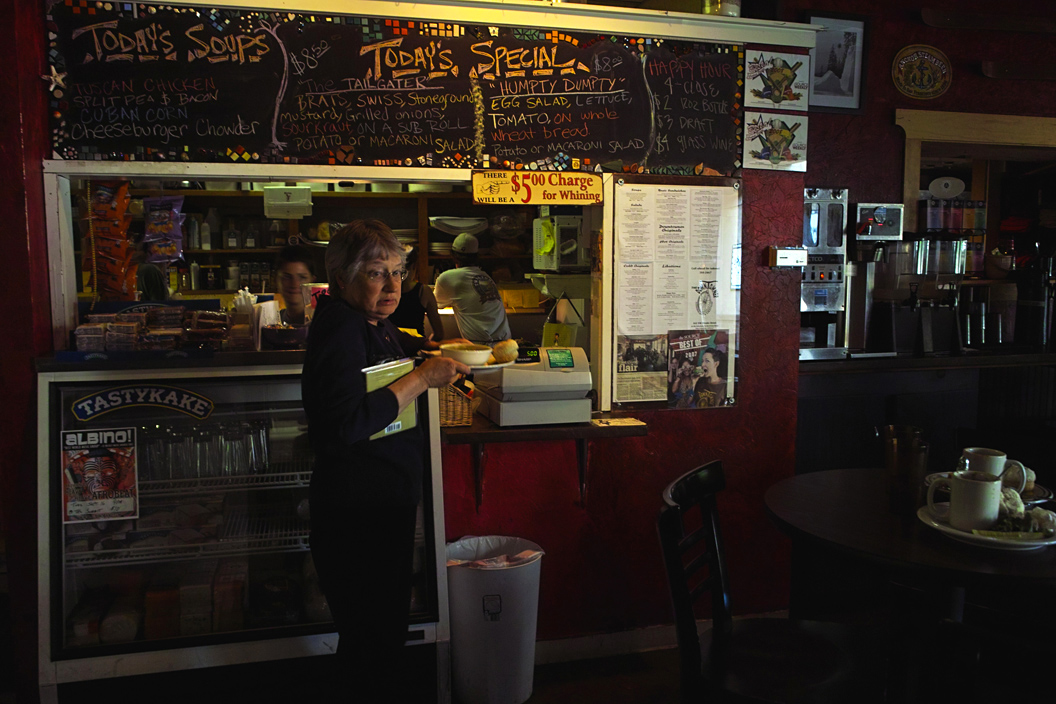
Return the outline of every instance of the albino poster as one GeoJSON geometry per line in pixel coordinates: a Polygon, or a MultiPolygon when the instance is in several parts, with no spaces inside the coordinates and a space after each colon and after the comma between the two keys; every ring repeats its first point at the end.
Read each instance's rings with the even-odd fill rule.
{"type": "Polygon", "coordinates": [[[138,517],[138,502],[135,428],[111,428],[62,432],[60,457],[63,493],[63,522],[67,523],[132,518],[138,517]]]}

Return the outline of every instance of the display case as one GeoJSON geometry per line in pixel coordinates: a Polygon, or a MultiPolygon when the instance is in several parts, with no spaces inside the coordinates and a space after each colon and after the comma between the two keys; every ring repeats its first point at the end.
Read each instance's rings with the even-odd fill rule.
{"type": "MultiPolygon", "coordinates": [[[[308,489],[312,465],[300,395],[300,364],[96,370],[44,366],[38,375],[38,482],[40,661],[42,701],[55,701],[58,684],[129,675],[332,653],[338,640],[309,555],[308,489]]],[[[431,389],[419,406],[429,430],[426,483],[417,526],[409,645],[436,643],[438,673],[447,672],[448,638],[443,519],[442,497],[437,394],[431,389]]],[[[446,701],[446,677],[439,678],[438,701],[446,701]]]]}

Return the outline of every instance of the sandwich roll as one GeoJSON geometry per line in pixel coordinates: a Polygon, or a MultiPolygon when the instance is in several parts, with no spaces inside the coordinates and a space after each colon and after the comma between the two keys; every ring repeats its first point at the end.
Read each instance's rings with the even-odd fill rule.
{"type": "Polygon", "coordinates": [[[504,363],[511,362],[517,359],[519,352],[519,348],[517,342],[513,340],[504,340],[494,345],[492,353],[495,359],[496,363],[504,363]]]}

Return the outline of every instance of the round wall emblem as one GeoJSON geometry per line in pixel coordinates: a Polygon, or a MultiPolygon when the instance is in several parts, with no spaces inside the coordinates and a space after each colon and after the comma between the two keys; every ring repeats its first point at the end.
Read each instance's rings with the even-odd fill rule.
{"type": "Polygon", "coordinates": [[[894,83],[900,92],[909,97],[924,100],[937,98],[948,89],[952,80],[952,68],[948,59],[944,53],[933,47],[925,45],[911,45],[902,49],[896,54],[892,66],[892,76],[894,83]]]}

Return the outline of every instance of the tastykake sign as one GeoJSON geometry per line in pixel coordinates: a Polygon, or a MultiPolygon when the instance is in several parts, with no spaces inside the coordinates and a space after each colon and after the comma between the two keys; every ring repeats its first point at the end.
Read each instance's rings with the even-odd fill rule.
{"type": "Polygon", "coordinates": [[[602,178],[597,174],[572,172],[522,172],[498,170],[474,171],[472,177],[473,201],[480,204],[582,205],[600,203],[602,199],[602,178]]]}
{"type": "Polygon", "coordinates": [[[741,165],[743,47],[516,27],[146,4],[55,2],[49,4],[50,86],[53,152],[56,158],[84,160],[130,160],[434,167],[501,169],[733,174],[741,165]]]}

